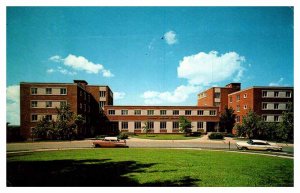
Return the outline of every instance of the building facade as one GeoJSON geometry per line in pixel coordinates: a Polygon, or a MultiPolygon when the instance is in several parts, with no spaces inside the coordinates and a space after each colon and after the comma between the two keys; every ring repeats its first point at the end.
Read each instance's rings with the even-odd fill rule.
{"type": "Polygon", "coordinates": [[[115,130],[117,129],[122,132],[138,133],[142,133],[145,122],[147,122],[151,133],[179,133],[179,117],[183,116],[191,121],[192,127],[192,132],[204,132],[217,131],[219,119],[218,108],[216,107],[185,106],[104,106],[104,112],[109,121],[111,130],[115,130]]]}
{"type": "Polygon", "coordinates": [[[69,104],[72,112],[78,115],[82,115],[84,117],[86,124],[81,132],[82,136],[89,136],[93,135],[99,131],[99,117],[101,114],[101,105],[112,105],[113,97],[111,90],[108,86],[90,86],[85,80],[74,80],[74,83],[38,83],[20,82],[20,116],[21,128],[20,133],[23,138],[27,139],[32,137],[32,128],[36,127],[38,121],[44,117],[50,121],[57,121],[57,108],[60,108],[64,104],[69,104]],[[100,97],[104,94],[107,97],[100,97]]]}
{"type": "Polygon", "coordinates": [[[252,110],[258,115],[262,116],[263,120],[267,122],[279,122],[283,119],[281,119],[283,111],[289,110],[289,105],[293,105],[293,87],[271,87],[265,86],[267,87],[252,87],[236,92],[232,93],[228,95],[228,108],[232,107],[235,111],[236,117],[236,123],[242,123],[242,117],[246,115],[250,111],[248,110],[252,110]]]}
{"type": "Polygon", "coordinates": [[[209,106],[218,107],[218,109],[220,113],[224,112],[225,107],[228,106],[228,95],[231,93],[238,91],[240,91],[241,87],[241,84],[239,83],[231,83],[223,87],[213,87],[198,94],[198,101],[197,105],[200,106],[209,106]]]}

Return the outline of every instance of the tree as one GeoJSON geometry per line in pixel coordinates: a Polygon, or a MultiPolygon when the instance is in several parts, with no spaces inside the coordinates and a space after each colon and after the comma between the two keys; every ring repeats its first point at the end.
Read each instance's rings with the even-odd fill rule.
{"type": "Polygon", "coordinates": [[[229,109],[226,105],[225,110],[225,112],[221,114],[220,119],[220,126],[222,130],[222,131],[226,131],[228,133],[232,133],[232,130],[234,126],[235,122],[236,114],[235,116],[234,111],[231,106],[229,109]]]}
{"type": "Polygon", "coordinates": [[[181,132],[185,133],[185,135],[186,137],[188,133],[191,133],[192,129],[191,129],[192,127],[191,122],[184,117],[185,116],[180,116],[179,119],[179,128],[181,132]]]}
{"type": "Polygon", "coordinates": [[[261,116],[257,115],[256,113],[251,110],[247,113],[247,115],[243,117],[242,121],[242,125],[237,129],[239,135],[245,135],[250,138],[256,138],[261,135],[263,134],[265,126],[264,122],[261,116]]]}
{"type": "Polygon", "coordinates": [[[142,127],[144,132],[146,133],[146,137],[148,133],[150,130],[151,130],[149,126],[149,122],[144,122],[144,126],[142,127]]]}
{"type": "Polygon", "coordinates": [[[53,127],[53,126],[49,120],[48,121],[46,117],[43,117],[42,119],[37,122],[37,126],[36,127],[32,129],[32,133],[33,137],[45,139],[50,136],[48,135],[50,134],[51,136],[51,131],[50,131],[53,127]]]}
{"type": "Polygon", "coordinates": [[[276,134],[277,134],[277,137],[285,141],[289,141],[294,139],[294,121],[293,106],[290,102],[288,105],[288,109],[282,113],[282,122],[280,122],[279,127],[276,134]]]}
{"type": "Polygon", "coordinates": [[[57,119],[56,124],[57,130],[59,134],[59,138],[66,139],[71,139],[72,136],[74,132],[74,130],[76,126],[74,122],[74,113],[72,112],[69,104],[63,104],[59,107],[61,108],[56,108],[57,112],[57,119]]]}
{"type": "Polygon", "coordinates": [[[74,119],[74,122],[76,126],[77,134],[79,130],[79,134],[84,135],[83,129],[84,127],[85,122],[85,118],[81,115],[76,115],[74,119]]]}

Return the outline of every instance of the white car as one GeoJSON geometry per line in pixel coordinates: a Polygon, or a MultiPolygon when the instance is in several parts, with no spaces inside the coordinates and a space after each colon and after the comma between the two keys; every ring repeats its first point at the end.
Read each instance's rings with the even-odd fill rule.
{"type": "Polygon", "coordinates": [[[259,150],[276,151],[282,151],[282,147],[281,147],[277,145],[272,145],[267,142],[268,141],[258,140],[250,140],[246,142],[243,141],[239,142],[236,143],[237,148],[241,150],[259,150]]]}

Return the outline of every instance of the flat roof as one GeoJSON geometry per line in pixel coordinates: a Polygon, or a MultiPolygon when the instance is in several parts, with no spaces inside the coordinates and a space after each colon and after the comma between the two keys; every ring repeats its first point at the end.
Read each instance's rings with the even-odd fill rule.
{"type": "Polygon", "coordinates": [[[294,89],[294,87],[290,87],[278,86],[254,86],[250,87],[243,89],[239,91],[234,92],[227,95],[231,95],[239,93],[247,90],[254,89],[294,89]]]}
{"type": "Polygon", "coordinates": [[[202,108],[207,108],[216,109],[220,107],[208,106],[169,106],[171,105],[167,106],[160,105],[160,106],[144,105],[106,105],[103,107],[122,108],[174,108],[172,109],[177,108],[191,108],[195,109],[202,108]]]}

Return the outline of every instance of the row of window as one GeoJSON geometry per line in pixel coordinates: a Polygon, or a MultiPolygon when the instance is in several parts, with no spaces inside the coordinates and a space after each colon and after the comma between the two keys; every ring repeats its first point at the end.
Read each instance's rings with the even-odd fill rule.
{"type": "MultiPolygon", "coordinates": [[[[134,129],[142,129],[142,122],[134,122],[134,129]]],[[[147,124],[148,128],[150,129],[154,129],[154,122],[152,121],[148,121],[147,124]]],[[[164,122],[160,122],[160,129],[166,129],[167,127],[167,122],[163,121],[164,122]]],[[[121,122],[121,129],[128,129],[128,122],[121,122]]],[[[172,122],[172,128],[175,129],[179,129],[179,122],[175,121],[177,122],[172,122]]],[[[204,126],[203,122],[197,122],[197,128],[199,129],[203,129],[203,124],[204,126]]]]}
{"type": "MultiPolygon", "coordinates": [[[[41,105],[40,107],[53,108],[54,108],[53,103],[53,101],[42,101],[44,102],[38,101],[31,101],[31,108],[37,108],[39,107],[38,103],[45,103],[45,105],[41,105]]],[[[60,107],[68,105],[67,104],[67,102],[65,101],[59,101],[60,105],[60,107]]],[[[56,105],[55,107],[57,107],[56,105]]]]}
{"type": "Polygon", "coordinates": [[[285,103],[262,103],[262,109],[265,110],[285,110],[289,109],[290,105],[291,104],[285,103]]]}
{"type": "Polygon", "coordinates": [[[283,98],[291,98],[291,92],[289,91],[262,91],[262,97],[266,98],[267,97],[283,98]]]}
{"type": "MultiPolygon", "coordinates": [[[[53,93],[53,88],[45,88],[45,94],[48,95],[52,95],[53,93]]],[[[60,90],[59,94],[62,95],[66,95],[67,93],[67,89],[65,88],[59,88],[60,90]]],[[[38,93],[38,88],[31,88],[31,95],[37,95],[38,93]]]]}
{"type": "MultiPolygon", "coordinates": [[[[240,99],[240,95],[238,95],[240,94],[236,95],[236,101],[239,101],[240,99]]],[[[233,100],[232,96],[229,96],[229,101],[231,104],[233,100]]],[[[246,92],[243,96],[244,99],[247,98],[247,94],[246,92]]]]}
{"type": "MultiPolygon", "coordinates": [[[[266,122],[280,122],[280,115],[262,115],[263,120],[266,122]]],[[[236,122],[239,123],[241,122],[241,118],[240,116],[236,116],[236,122]]]]}
{"type": "MultiPolygon", "coordinates": [[[[121,110],[121,115],[128,115],[128,110],[121,110]]],[[[141,115],[141,110],[134,110],[134,115],[141,115]]],[[[147,115],[154,115],[154,110],[147,110],[147,115]]],[[[160,110],[160,115],[165,115],[167,114],[167,110],[160,110]]],[[[185,110],[185,115],[190,115],[192,114],[192,110],[185,110]]],[[[197,115],[204,115],[204,111],[202,110],[197,110],[197,115]]],[[[209,115],[214,116],[212,115],[216,115],[216,111],[214,110],[210,110],[209,113],[209,115]]],[[[115,110],[108,110],[108,114],[111,115],[115,115],[115,110]]],[[[179,115],[179,110],[173,110],[173,115],[179,115]]]]}
{"type": "MultiPolygon", "coordinates": [[[[31,121],[34,122],[38,121],[38,115],[36,114],[32,114],[31,117],[31,121]]],[[[46,120],[48,121],[52,121],[53,119],[52,115],[45,115],[46,120]]]]}

